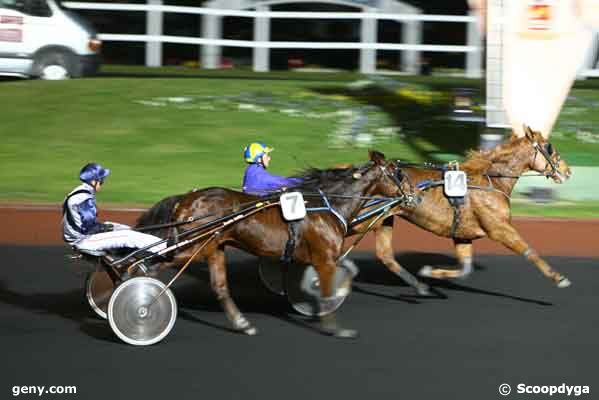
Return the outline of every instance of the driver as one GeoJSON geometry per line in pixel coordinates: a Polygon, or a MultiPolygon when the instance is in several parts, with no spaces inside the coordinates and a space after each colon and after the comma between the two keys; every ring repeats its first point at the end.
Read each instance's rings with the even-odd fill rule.
{"type": "MultiPolygon", "coordinates": [[[[122,248],[130,248],[137,249],[146,247],[163,240],[155,236],[135,231],[126,225],[113,223],[103,223],[97,220],[96,194],[103,186],[106,177],[110,174],[109,170],[96,163],[89,163],[81,169],[79,177],[83,183],[71,191],[66,197],[63,204],[63,216],[62,220],[63,234],[63,240],[77,249],[86,251],[101,251],[122,248]]],[[[155,253],[165,248],[167,243],[160,243],[147,249],[150,253],[155,253]]]]}
{"type": "Polygon", "coordinates": [[[268,172],[267,169],[271,160],[270,154],[274,149],[269,147],[263,143],[259,142],[254,142],[245,147],[244,152],[244,159],[248,164],[245,170],[242,187],[244,193],[261,196],[267,195],[269,192],[299,185],[301,181],[299,178],[285,177],[275,175],[268,172]]]}

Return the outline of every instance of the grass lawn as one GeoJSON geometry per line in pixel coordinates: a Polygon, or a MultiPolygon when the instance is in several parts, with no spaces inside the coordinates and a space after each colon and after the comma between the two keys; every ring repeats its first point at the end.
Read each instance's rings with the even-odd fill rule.
{"type": "MultiPolygon", "coordinates": [[[[480,88],[480,80],[394,77],[399,84],[390,89],[359,85],[365,78],[356,74],[321,74],[289,72],[258,74],[247,71],[193,71],[174,68],[154,69],[106,66],[99,78],[55,82],[33,81],[0,81],[0,160],[0,201],[59,202],[77,182],[77,174],[82,165],[95,160],[114,170],[100,198],[104,203],[149,205],[167,195],[213,185],[239,188],[244,168],[242,149],[248,143],[259,139],[276,148],[271,169],[277,174],[291,174],[306,166],[326,167],[338,163],[366,161],[368,147],[378,148],[391,157],[419,162],[460,159],[468,149],[476,147],[481,127],[447,120],[454,86],[480,88]]],[[[599,97],[592,88],[575,88],[556,129],[555,142],[565,159],[576,165],[599,165],[599,143],[593,143],[597,116],[592,110],[599,97]]],[[[556,208],[558,215],[586,215],[599,209],[599,205],[587,204],[578,211],[577,207],[556,208]]],[[[542,208],[516,205],[517,214],[534,214],[542,208]]]]}
{"type": "Polygon", "coordinates": [[[554,217],[585,218],[590,218],[594,219],[599,218],[599,201],[564,202],[559,202],[547,204],[539,204],[521,200],[517,200],[512,203],[512,214],[518,216],[554,217]]]}

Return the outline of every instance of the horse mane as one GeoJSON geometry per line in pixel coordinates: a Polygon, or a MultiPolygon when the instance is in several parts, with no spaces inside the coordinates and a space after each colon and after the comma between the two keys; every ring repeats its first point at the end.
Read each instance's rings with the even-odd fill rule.
{"type": "Polygon", "coordinates": [[[337,193],[356,180],[355,173],[364,173],[366,168],[371,165],[368,163],[360,166],[340,167],[335,167],[328,169],[321,169],[310,167],[299,172],[299,173],[293,177],[301,179],[301,183],[293,188],[295,190],[315,191],[319,189],[328,193],[337,193]]]}
{"type": "Polygon", "coordinates": [[[512,137],[510,140],[491,149],[487,150],[472,150],[468,151],[466,160],[459,166],[471,174],[484,174],[495,164],[505,162],[514,157],[514,148],[521,144],[521,138],[512,137]]]}

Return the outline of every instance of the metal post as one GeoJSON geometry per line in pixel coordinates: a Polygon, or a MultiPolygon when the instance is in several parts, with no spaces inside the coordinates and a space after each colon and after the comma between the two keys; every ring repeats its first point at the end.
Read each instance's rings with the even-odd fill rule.
{"type": "MultiPolygon", "coordinates": [[[[201,57],[200,64],[203,69],[218,69],[221,63],[221,47],[216,45],[203,45],[201,48],[201,57]]],[[[221,39],[222,35],[222,17],[213,15],[202,15],[202,37],[209,39],[221,39]]]]}
{"type": "MultiPolygon", "coordinates": [[[[420,45],[422,42],[422,21],[406,21],[402,24],[403,42],[407,44],[420,45]]],[[[412,74],[418,74],[419,70],[421,54],[420,51],[413,51],[404,51],[402,59],[402,70],[412,74]]]]}
{"type": "MultiPolygon", "coordinates": [[[[466,53],[466,76],[469,78],[481,78],[483,65],[482,56],[482,51],[483,41],[476,22],[469,22],[467,25],[467,46],[476,46],[478,50],[466,53]]],[[[478,15],[474,12],[470,12],[469,15],[473,17],[478,15]]]]}
{"type": "MultiPolygon", "coordinates": [[[[375,73],[376,71],[376,49],[360,49],[360,72],[364,74],[375,73]]],[[[361,18],[361,43],[377,43],[377,19],[367,19],[361,18]]],[[[376,9],[369,9],[363,11],[376,12],[376,9]]]]}
{"type": "MultiPolygon", "coordinates": [[[[149,67],[158,67],[162,66],[162,42],[147,42],[145,48],[145,65],[149,67]]],[[[148,11],[146,14],[146,33],[149,35],[155,35],[160,36],[163,32],[163,13],[160,11],[148,11]]],[[[163,0],[147,0],[147,5],[163,5],[163,0]]]]}
{"type": "MultiPolygon", "coordinates": [[[[270,48],[258,47],[253,49],[253,70],[259,72],[269,72],[269,56],[270,48]]],[[[270,17],[256,17],[254,20],[254,41],[262,41],[266,42],[270,41],[270,17]]],[[[269,11],[271,7],[264,5],[258,5],[255,11],[269,11]]]]}

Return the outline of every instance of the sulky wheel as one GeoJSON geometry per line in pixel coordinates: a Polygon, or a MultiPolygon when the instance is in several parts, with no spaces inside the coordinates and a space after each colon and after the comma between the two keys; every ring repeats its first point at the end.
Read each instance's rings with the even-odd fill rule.
{"type": "Polygon", "coordinates": [[[350,292],[353,275],[345,267],[338,267],[335,276],[334,282],[336,290],[334,295],[329,298],[322,298],[320,291],[320,283],[318,275],[313,266],[305,266],[291,265],[287,275],[288,281],[287,285],[288,291],[287,296],[290,303],[295,310],[301,314],[308,316],[324,316],[330,314],[338,309],[342,304],[347,296],[350,292]]]}
{"type": "Polygon", "coordinates": [[[141,346],[154,344],[166,337],[173,327],[177,316],[177,306],[175,298],[170,289],[166,290],[163,294],[157,297],[165,287],[164,283],[156,279],[148,277],[135,277],[125,281],[117,287],[110,299],[108,307],[108,318],[111,328],[120,339],[129,344],[141,346]]]}
{"type": "Polygon", "coordinates": [[[285,295],[283,280],[284,273],[283,268],[290,268],[290,267],[277,260],[264,257],[261,257],[258,262],[258,270],[260,279],[263,284],[271,293],[279,295],[285,295]]]}
{"type": "Polygon", "coordinates": [[[101,268],[88,274],[85,283],[86,298],[93,311],[101,318],[106,319],[107,315],[108,304],[115,287],[114,283],[107,272],[101,268]]]}

